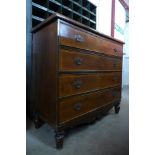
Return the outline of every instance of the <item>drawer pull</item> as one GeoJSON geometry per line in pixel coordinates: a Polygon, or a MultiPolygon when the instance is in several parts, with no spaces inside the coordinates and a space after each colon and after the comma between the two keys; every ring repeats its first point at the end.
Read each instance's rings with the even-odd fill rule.
{"type": "Polygon", "coordinates": [[[75,35],[75,40],[78,42],[84,42],[84,38],[80,35],[75,35]]]}
{"type": "Polygon", "coordinates": [[[81,110],[82,104],[80,103],[76,103],[74,106],[74,110],[79,111],[81,110]]]}
{"type": "Polygon", "coordinates": [[[80,80],[76,80],[73,82],[73,86],[78,89],[81,87],[82,83],[82,81],[80,80]]]}
{"type": "Polygon", "coordinates": [[[83,63],[83,59],[79,57],[76,57],[74,60],[75,64],[77,65],[81,65],[83,63]]]}
{"type": "Polygon", "coordinates": [[[118,52],[119,51],[115,48],[114,47],[114,52],[118,52]]]}

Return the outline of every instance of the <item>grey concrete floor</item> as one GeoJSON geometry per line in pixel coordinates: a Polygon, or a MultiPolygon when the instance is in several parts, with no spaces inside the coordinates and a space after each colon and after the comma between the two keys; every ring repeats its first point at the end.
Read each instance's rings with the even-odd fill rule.
{"type": "Polygon", "coordinates": [[[128,155],[129,153],[129,101],[128,88],[124,88],[122,92],[122,96],[121,107],[119,114],[115,114],[113,108],[109,113],[109,114],[105,116],[101,119],[90,125],[87,125],[70,130],[69,135],[68,133],[64,140],[64,145],[63,149],[59,150],[56,149],[55,146],[54,132],[52,128],[48,125],[47,124],[38,129],[34,129],[34,125],[27,117],[27,124],[26,147],[26,151],[27,155],[128,155]]]}

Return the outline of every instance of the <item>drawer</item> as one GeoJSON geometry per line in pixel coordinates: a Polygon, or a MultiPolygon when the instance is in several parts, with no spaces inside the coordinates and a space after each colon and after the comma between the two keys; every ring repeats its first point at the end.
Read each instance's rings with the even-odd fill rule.
{"type": "Polygon", "coordinates": [[[121,87],[116,87],[118,88],[108,89],[107,89],[103,91],[92,93],[90,93],[86,95],[79,95],[71,97],[70,97],[60,100],[59,107],[59,121],[60,123],[74,119],[74,118],[89,112],[113,102],[114,101],[119,100],[121,97],[121,87]]]}
{"type": "Polygon", "coordinates": [[[73,47],[90,50],[92,51],[96,51],[102,53],[110,55],[118,56],[122,56],[122,50],[123,52],[122,45],[111,40],[107,38],[101,37],[93,34],[86,31],[83,31],[74,26],[69,25],[64,23],[60,23],[60,27],[59,32],[60,30],[59,36],[60,34],[59,40],[61,45],[65,45],[68,46],[73,47]]]}
{"type": "Polygon", "coordinates": [[[73,50],[61,49],[60,52],[60,62],[59,60],[60,71],[79,71],[84,70],[82,71],[88,70],[92,71],[94,70],[98,71],[102,70],[106,71],[113,70],[111,71],[117,70],[121,71],[122,69],[122,61],[121,59],[104,56],[102,56],[98,54],[89,54],[85,52],[79,52],[75,50],[73,50]]]}
{"type": "Polygon", "coordinates": [[[96,90],[111,87],[121,85],[121,72],[113,72],[111,73],[102,73],[84,74],[64,74],[60,75],[59,80],[59,95],[60,99],[62,97],[79,94],[82,93],[96,90]]]}

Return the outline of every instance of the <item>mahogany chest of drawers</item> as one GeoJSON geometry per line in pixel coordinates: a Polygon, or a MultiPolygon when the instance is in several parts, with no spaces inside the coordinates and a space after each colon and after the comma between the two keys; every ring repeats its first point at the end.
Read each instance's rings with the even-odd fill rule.
{"type": "Polygon", "coordinates": [[[46,20],[37,26],[32,30],[33,36],[32,58],[33,64],[32,72],[33,78],[33,100],[35,116],[34,121],[36,127],[41,127],[42,122],[46,122],[54,128],[56,132],[55,138],[57,148],[61,148],[63,144],[64,134],[66,129],[83,123],[88,123],[100,117],[114,107],[117,114],[119,111],[119,106],[121,98],[122,66],[122,60],[123,42],[100,33],[75,21],[58,14],[54,14],[46,20]]]}

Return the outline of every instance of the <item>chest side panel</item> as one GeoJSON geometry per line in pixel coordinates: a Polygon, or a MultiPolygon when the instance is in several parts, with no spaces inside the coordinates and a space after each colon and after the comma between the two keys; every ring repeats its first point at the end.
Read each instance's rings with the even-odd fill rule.
{"type": "Polygon", "coordinates": [[[57,98],[57,60],[58,56],[57,55],[58,51],[57,40],[58,42],[57,35],[57,25],[58,27],[57,20],[38,31],[34,33],[33,34],[33,81],[34,101],[36,110],[42,118],[50,124],[56,124],[57,120],[57,112],[56,114],[57,108],[57,104],[56,106],[57,98]]]}

